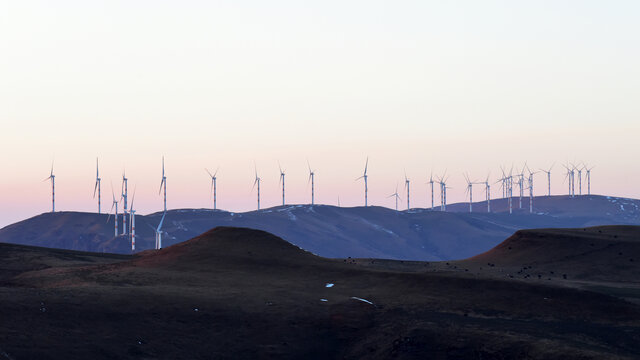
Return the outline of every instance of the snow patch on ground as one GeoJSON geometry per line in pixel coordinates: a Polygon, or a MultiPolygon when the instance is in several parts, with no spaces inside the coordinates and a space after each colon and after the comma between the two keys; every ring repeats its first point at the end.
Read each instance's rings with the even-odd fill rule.
{"type": "Polygon", "coordinates": [[[372,302],[362,298],[356,297],[352,297],[350,298],[356,300],[361,301],[367,303],[371,305],[373,305],[373,303],[372,302]]]}
{"type": "Polygon", "coordinates": [[[325,299],[320,299],[321,302],[326,302],[329,300],[325,299]]]}
{"type": "Polygon", "coordinates": [[[327,288],[330,288],[334,286],[334,284],[332,283],[328,283],[324,286],[327,288]]]}

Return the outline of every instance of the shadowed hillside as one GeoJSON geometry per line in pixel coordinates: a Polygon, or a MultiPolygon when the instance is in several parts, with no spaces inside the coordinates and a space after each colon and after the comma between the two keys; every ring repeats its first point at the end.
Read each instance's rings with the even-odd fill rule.
{"type": "MultiPolygon", "coordinates": [[[[322,259],[268,233],[249,229],[217,228],[188,241],[157,251],[151,250],[132,256],[86,253],[0,244],[0,267],[12,269],[11,275],[3,271],[0,336],[3,340],[0,351],[6,358],[71,359],[146,358],[168,359],[255,358],[370,359],[453,358],[501,359],[506,358],[592,359],[615,356],[629,359],[640,353],[640,306],[606,295],[554,285],[478,276],[464,272],[434,269],[435,263],[412,263],[416,269],[405,271],[393,267],[359,266],[359,260],[322,259]]],[[[401,266],[402,261],[380,261],[401,266]]]]}

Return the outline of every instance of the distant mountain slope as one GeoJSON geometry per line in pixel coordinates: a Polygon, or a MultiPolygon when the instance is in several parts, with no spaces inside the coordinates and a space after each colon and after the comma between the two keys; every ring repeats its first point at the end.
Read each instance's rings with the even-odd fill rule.
{"type": "MultiPolygon", "coordinates": [[[[599,196],[586,196],[571,198],[563,196],[534,198],[536,214],[530,214],[523,209],[510,214],[505,209],[506,199],[492,200],[491,205],[496,212],[486,213],[482,203],[474,203],[474,213],[468,213],[468,204],[455,204],[447,206],[447,212],[427,209],[414,209],[397,212],[383,207],[366,207],[344,208],[322,205],[291,205],[243,213],[198,209],[171,210],[167,213],[163,228],[163,245],[167,246],[187,240],[217,226],[247,227],[267,231],[288,240],[293,244],[320,256],[338,258],[354,257],[363,258],[379,258],[434,261],[467,258],[490,249],[518,230],[536,228],[577,228],[590,226],[616,224],[640,224],[640,201],[599,196]]],[[[8,226],[0,230],[0,241],[21,244],[98,252],[131,253],[130,240],[123,236],[113,237],[113,216],[107,224],[107,215],[69,212],[43,214],[8,226]]],[[[155,230],[163,214],[155,213],[146,216],[136,215],[136,251],[154,248],[155,230]]],[[[519,202],[517,198],[514,204],[517,209],[519,202]]],[[[529,204],[523,201],[523,208],[529,204]]]]}

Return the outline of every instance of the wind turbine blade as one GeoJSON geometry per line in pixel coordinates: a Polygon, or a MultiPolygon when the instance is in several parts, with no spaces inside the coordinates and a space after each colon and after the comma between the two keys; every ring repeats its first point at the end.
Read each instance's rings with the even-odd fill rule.
{"type": "Polygon", "coordinates": [[[98,181],[96,181],[94,189],[93,198],[95,198],[97,190],[98,185],[98,181]]]}
{"type": "Polygon", "coordinates": [[[216,171],[214,173],[213,177],[215,178],[219,169],[219,165],[216,169],[216,171]]]}
{"type": "Polygon", "coordinates": [[[134,207],[133,206],[135,198],[136,190],[137,186],[138,185],[134,186],[134,191],[132,197],[130,208],[130,210],[133,210],[134,207]]]}
{"type": "Polygon", "coordinates": [[[205,168],[206,172],[210,175],[209,176],[213,178],[214,177],[207,168],[205,168]]]}
{"type": "Polygon", "coordinates": [[[364,171],[364,175],[368,174],[367,173],[368,165],[368,157],[367,157],[364,171]]]}

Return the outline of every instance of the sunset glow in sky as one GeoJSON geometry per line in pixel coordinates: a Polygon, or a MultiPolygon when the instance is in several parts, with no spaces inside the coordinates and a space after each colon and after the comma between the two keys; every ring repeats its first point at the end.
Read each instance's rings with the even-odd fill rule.
{"type": "MultiPolygon", "coordinates": [[[[204,169],[218,169],[218,207],[235,212],[255,209],[254,162],[262,179],[262,207],[280,204],[278,160],[287,172],[287,203],[309,203],[307,159],[316,172],[316,202],[352,206],[363,204],[363,183],[355,181],[369,156],[369,197],[371,205],[395,206],[390,194],[403,188],[404,171],[412,182],[412,207],[427,207],[429,174],[450,173],[448,203],[464,201],[464,171],[476,180],[497,180],[501,166],[519,168],[526,161],[534,170],[554,164],[553,193],[566,193],[562,162],[593,164],[592,189],[593,193],[640,198],[640,84],[639,1],[326,1],[311,3],[300,1],[0,1],[0,227],[50,210],[50,184],[44,181],[55,158],[57,210],[97,211],[93,194],[96,156],[100,158],[104,212],[111,207],[111,181],[119,198],[121,173],[126,170],[139,214],[160,211],[161,157],[165,155],[169,208],[211,207],[210,180],[204,169]]],[[[536,175],[536,195],[546,193],[544,174],[536,175]]],[[[478,185],[474,199],[481,199],[483,191],[478,185]]],[[[494,186],[494,198],[501,192],[494,186]]]]}

